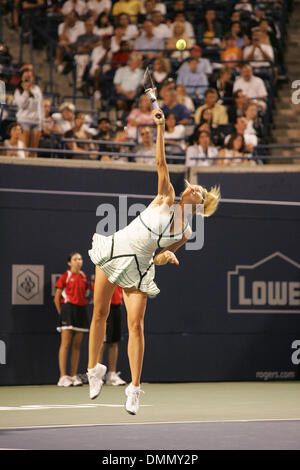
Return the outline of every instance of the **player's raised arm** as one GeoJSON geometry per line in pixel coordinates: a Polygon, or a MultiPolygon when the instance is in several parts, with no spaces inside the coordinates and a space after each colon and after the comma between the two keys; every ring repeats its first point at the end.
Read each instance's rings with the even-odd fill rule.
{"type": "Polygon", "coordinates": [[[165,144],[164,140],[165,124],[165,120],[164,116],[163,111],[159,109],[152,110],[153,119],[157,127],[156,151],[155,156],[158,178],[158,196],[161,197],[170,199],[166,202],[171,205],[172,205],[174,201],[175,195],[174,189],[170,181],[169,172],[165,156],[165,144]]]}

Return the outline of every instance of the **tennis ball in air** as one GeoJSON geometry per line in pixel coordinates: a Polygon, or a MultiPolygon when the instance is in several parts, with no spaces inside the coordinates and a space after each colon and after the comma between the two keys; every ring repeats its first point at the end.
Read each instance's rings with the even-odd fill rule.
{"type": "Polygon", "coordinates": [[[176,43],[176,48],[179,50],[184,50],[186,47],[186,41],[183,39],[179,39],[176,43]]]}

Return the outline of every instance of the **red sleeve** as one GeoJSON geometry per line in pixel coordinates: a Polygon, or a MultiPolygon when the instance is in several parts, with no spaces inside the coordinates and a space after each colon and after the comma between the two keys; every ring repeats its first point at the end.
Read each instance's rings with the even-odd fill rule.
{"type": "Polygon", "coordinates": [[[59,279],[57,281],[55,287],[57,288],[64,289],[66,285],[67,274],[67,270],[65,273],[61,275],[59,279]]]}

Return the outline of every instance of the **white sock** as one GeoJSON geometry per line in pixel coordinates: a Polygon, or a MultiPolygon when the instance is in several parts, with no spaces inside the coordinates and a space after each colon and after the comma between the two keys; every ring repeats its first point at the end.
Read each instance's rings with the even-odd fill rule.
{"type": "Polygon", "coordinates": [[[140,386],[134,386],[131,382],[130,387],[134,390],[139,390],[140,388],[140,386]]]}

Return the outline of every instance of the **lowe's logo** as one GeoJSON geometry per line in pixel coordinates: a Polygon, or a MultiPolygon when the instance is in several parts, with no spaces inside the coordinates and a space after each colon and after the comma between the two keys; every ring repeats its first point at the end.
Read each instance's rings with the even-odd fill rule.
{"type": "Polygon", "coordinates": [[[227,291],[228,313],[300,313],[300,264],[291,259],[279,252],[276,252],[271,255],[263,259],[252,265],[242,265],[236,266],[235,270],[227,272],[227,291]]]}

